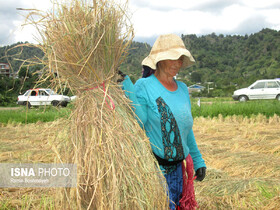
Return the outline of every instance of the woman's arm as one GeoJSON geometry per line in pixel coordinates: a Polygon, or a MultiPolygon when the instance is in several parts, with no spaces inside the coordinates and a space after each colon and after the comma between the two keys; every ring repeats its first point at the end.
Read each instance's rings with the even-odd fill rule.
{"type": "Polygon", "coordinates": [[[125,95],[131,100],[131,104],[133,107],[134,111],[137,116],[137,119],[142,129],[147,120],[147,105],[143,88],[141,86],[141,82],[134,86],[129,77],[129,76],[126,75],[123,82],[122,81],[123,87],[124,92],[125,90],[125,95]]]}
{"type": "Polygon", "coordinates": [[[189,148],[189,152],[193,160],[194,166],[194,168],[195,172],[198,168],[205,167],[206,167],[206,165],[198,148],[196,143],[194,135],[193,130],[191,130],[188,136],[187,144],[189,148]]]}

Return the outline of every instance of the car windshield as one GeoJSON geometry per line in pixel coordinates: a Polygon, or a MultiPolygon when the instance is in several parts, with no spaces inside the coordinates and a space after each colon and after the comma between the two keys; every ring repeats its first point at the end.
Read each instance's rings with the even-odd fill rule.
{"type": "Polygon", "coordinates": [[[57,95],[54,91],[50,89],[46,89],[46,90],[49,94],[50,95],[57,95]]]}
{"type": "Polygon", "coordinates": [[[260,82],[256,83],[253,87],[255,89],[261,89],[265,87],[265,82],[260,82]]]}
{"type": "Polygon", "coordinates": [[[28,96],[30,92],[30,90],[27,90],[24,95],[24,96],[28,96]]]}

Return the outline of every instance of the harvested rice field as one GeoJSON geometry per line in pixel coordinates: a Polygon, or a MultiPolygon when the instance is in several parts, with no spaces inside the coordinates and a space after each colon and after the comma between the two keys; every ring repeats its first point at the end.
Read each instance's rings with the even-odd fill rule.
{"type": "MultiPolygon", "coordinates": [[[[280,209],[280,117],[276,116],[268,118],[261,115],[253,118],[234,117],[202,118],[196,118],[194,121],[194,131],[197,141],[199,147],[208,167],[207,172],[207,176],[203,182],[195,182],[196,198],[201,209],[280,209]]],[[[21,162],[28,163],[32,162],[39,163],[47,163],[54,162],[57,156],[52,148],[51,141],[57,135],[51,128],[53,123],[37,123],[35,124],[10,124],[0,126],[0,163],[16,163],[21,162]]],[[[53,196],[58,188],[2,188],[0,191],[0,209],[52,209],[57,205],[57,197],[53,196]]],[[[61,131],[59,135],[64,135],[61,131]]]]}
{"type": "Polygon", "coordinates": [[[208,118],[196,118],[194,128],[194,132],[196,135],[197,142],[206,162],[208,168],[207,172],[207,176],[203,182],[195,184],[197,199],[201,209],[280,209],[280,118],[276,116],[269,118],[260,115],[254,118],[232,117],[224,118],[220,117],[212,119],[208,118]]]}
{"type": "MultiPolygon", "coordinates": [[[[0,124],[0,131],[1,135],[0,140],[0,163],[52,163],[55,161],[56,155],[53,151],[49,143],[50,136],[55,136],[55,133],[49,129],[52,123],[43,123],[39,122],[35,124],[8,124],[4,126],[0,124]]],[[[53,209],[55,199],[51,196],[56,188],[0,188],[0,209],[53,209]]]]}

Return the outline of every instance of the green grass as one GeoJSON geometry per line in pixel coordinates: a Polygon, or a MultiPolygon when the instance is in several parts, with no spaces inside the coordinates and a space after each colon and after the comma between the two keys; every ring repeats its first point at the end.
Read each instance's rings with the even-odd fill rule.
{"type": "Polygon", "coordinates": [[[215,99],[211,101],[205,101],[201,100],[201,104],[200,108],[197,104],[198,99],[192,99],[192,111],[193,117],[197,117],[201,116],[206,117],[216,117],[220,115],[224,117],[228,116],[239,115],[246,117],[249,117],[261,114],[267,117],[271,116],[276,115],[280,116],[280,102],[276,100],[258,100],[243,102],[236,102],[227,100],[223,101],[222,99],[215,99]]]}
{"type": "MultiPolygon", "coordinates": [[[[201,98],[201,108],[197,104],[198,98],[191,98],[192,107],[192,111],[193,117],[197,117],[201,116],[206,117],[210,117],[212,118],[221,115],[224,117],[228,116],[239,115],[246,117],[250,117],[255,116],[259,114],[269,117],[276,115],[280,116],[280,102],[276,100],[258,100],[243,102],[236,102],[229,98],[201,98]]],[[[26,109],[25,107],[21,107],[17,110],[0,110],[0,123],[6,124],[11,123],[35,123],[39,121],[44,122],[48,122],[53,121],[59,118],[68,117],[71,111],[71,106],[64,108],[58,108],[50,106],[45,107],[26,109]]]]}
{"type": "MultiPolygon", "coordinates": [[[[224,102],[229,101],[227,102],[231,102],[234,100],[230,97],[216,97],[212,98],[202,97],[200,98],[201,102],[224,102]]],[[[195,98],[191,98],[192,101],[197,102],[198,98],[196,96],[195,98]]]]}
{"type": "Polygon", "coordinates": [[[58,108],[50,106],[45,107],[27,109],[26,107],[21,107],[20,109],[16,110],[0,110],[0,123],[6,124],[11,123],[24,123],[22,124],[29,123],[35,123],[39,121],[42,122],[50,122],[56,120],[56,119],[69,116],[71,109],[69,108],[58,108]]]}

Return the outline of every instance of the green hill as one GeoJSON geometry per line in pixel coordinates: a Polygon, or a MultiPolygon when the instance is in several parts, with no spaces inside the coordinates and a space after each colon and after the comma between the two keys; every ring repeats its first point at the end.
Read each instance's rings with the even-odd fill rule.
{"type": "MultiPolygon", "coordinates": [[[[23,45],[26,43],[19,42],[12,45],[5,46],[0,48],[0,62],[9,63],[13,72],[15,72],[15,73],[19,71],[21,66],[25,60],[30,59],[36,57],[41,58],[45,55],[44,54],[39,48],[35,47],[31,47],[25,46],[19,47],[17,46],[23,45]]],[[[39,67],[35,65],[31,67],[30,72],[34,71],[40,68],[39,67]]]]}
{"type": "Polygon", "coordinates": [[[195,66],[185,71],[189,74],[182,73],[182,75],[187,77],[192,82],[203,82],[210,81],[221,87],[236,84],[239,86],[246,86],[258,79],[271,78],[275,78],[280,77],[280,31],[277,31],[269,29],[263,29],[262,31],[248,36],[226,36],[213,34],[200,37],[193,35],[182,36],[185,43],[192,53],[197,62],[195,66]]]}

